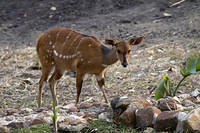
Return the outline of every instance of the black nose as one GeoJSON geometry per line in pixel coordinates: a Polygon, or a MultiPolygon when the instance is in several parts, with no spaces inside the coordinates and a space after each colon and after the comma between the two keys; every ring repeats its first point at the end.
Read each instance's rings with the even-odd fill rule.
{"type": "Polygon", "coordinates": [[[122,65],[123,67],[127,67],[128,64],[125,62],[123,62],[122,65]]]}

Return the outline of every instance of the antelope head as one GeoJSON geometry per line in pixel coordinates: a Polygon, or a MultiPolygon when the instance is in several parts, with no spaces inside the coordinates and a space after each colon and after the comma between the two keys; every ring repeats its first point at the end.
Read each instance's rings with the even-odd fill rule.
{"type": "Polygon", "coordinates": [[[143,37],[136,37],[138,38],[133,38],[129,40],[122,41],[116,40],[112,40],[106,39],[105,42],[106,44],[111,45],[115,47],[116,47],[116,54],[119,61],[120,59],[121,64],[123,67],[127,67],[129,59],[129,57],[131,50],[131,45],[136,45],[140,44],[143,39],[143,37]]]}

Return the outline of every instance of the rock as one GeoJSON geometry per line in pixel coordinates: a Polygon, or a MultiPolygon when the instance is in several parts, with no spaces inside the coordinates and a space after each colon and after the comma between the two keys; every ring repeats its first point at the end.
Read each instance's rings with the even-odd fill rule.
{"type": "Polygon", "coordinates": [[[66,116],[67,120],[68,118],[69,124],[74,125],[83,124],[87,124],[87,120],[81,117],[74,115],[70,115],[66,116]]]}
{"type": "Polygon", "coordinates": [[[11,115],[18,112],[18,110],[16,109],[11,108],[7,109],[6,113],[7,111],[7,115],[11,115]]]}
{"type": "Polygon", "coordinates": [[[81,132],[81,130],[87,125],[85,124],[80,124],[73,126],[75,125],[70,125],[66,123],[60,123],[58,127],[58,131],[59,133],[72,132],[81,132]]]}
{"type": "Polygon", "coordinates": [[[111,100],[111,106],[114,112],[118,110],[116,109],[121,109],[121,113],[126,110],[128,106],[132,101],[131,99],[125,96],[123,97],[115,97],[115,98],[111,100]]]}
{"type": "Polygon", "coordinates": [[[109,112],[104,112],[98,115],[98,119],[106,120],[108,122],[112,122],[111,115],[109,112]]]}
{"type": "Polygon", "coordinates": [[[39,113],[40,112],[47,111],[51,109],[50,107],[39,107],[41,108],[37,108],[35,111],[39,113]]]}
{"type": "Polygon", "coordinates": [[[69,114],[71,112],[77,112],[78,108],[77,110],[77,107],[73,107],[69,109],[68,110],[69,114]]]}
{"type": "Polygon", "coordinates": [[[142,132],[143,133],[155,133],[155,130],[153,128],[149,127],[142,132]]]}
{"type": "Polygon", "coordinates": [[[180,94],[178,97],[182,99],[186,99],[190,98],[190,94],[180,94]]]}
{"type": "Polygon", "coordinates": [[[175,100],[173,98],[169,97],[165,98],[162,98],[157,101],[155,106],[161,110],[162,111],[166,111],[177,110],[177,105],[175,104],[177,104],[175,100]]]}
{"type": "Polygon", "coordinates": [[[118,117],[127,109],[129,105],[136,108],[142,108],[147,106],[151,106],[151,104],[145,99],[141,97],[138,97],[130,98],[123,96],[125,97],[118,97],[114,98],[111,102],[111,106],[113,111],[113,118],[116,120],[120,119],[118,117]]]}
{"type": "Polygon", "coordinates": [[[0,125],[0,133],[10,133],[10,131],[7,127],[3,126],[0,125]]]}
{"type": "Polygon", "coordinates": [[[92,104],[87,102],[84,102],[80,103],[80,104],[79,108],[82,109],[86,109],[92,107],[92,104]]]}
{"type": "Polygon", "coordinates": [[[190,95],[193,97],[196,97],[200,95],[200,92],[198,88],[197,88],[193,91],[192,91],[190,95]]]}
{"type": "Polygon", "coordinates": [[[8,126],[9,128],[14,129],[20,128],[24,128],[24,122],[20,121],[14,121],[8,124],[8,126]]]}
{"type": "Polygon", "coordinates": [[[83,118],[90,119],[96,119],[98,117],[97,114],[91,112],[87,112],[87,114],[86,112],[83,118]]]}
{"type": "Polygon", "coordinates": [[[178,116],[180,112],[178,111],[165,111],[161,113],[160,113],[157,118],[154,125],[154,129],[157,131],[172,131],[176,130],[176,129],[178,122],[178,116]]]}
{"type": "Polygon", "coordinates": [[[15,117],[13,116],[8,116],[4,119],[7,121],[11,121],[15,119],[15,117]]]}
{"type": "Polygon", "coordinates": [[[182,103],[182,105],[186,107],[193,106],[194,108],[195,104],[191,101],[186,99],[186,101],[185,99],[182,103]]]}
{"type": "Polygon", "coordinates": [[[73,103],[69,103],[71,104],[65,104],[60,108],[67,110],[75,106],[75,104],[73,103]]]}
{"type": "Polygon", "coordinates": [[[21,109],[19,113],[22,114],[30,113],[34,111],[30,108],[24,108],[22,109],[21,109]]]}
{"type": "Polygon", "coordinates": [[[62,107],[61,108],[65,110],[67,110],[68,113],[73,112],[77,112],[78,109],[77,108],[75,105],[76,104],[71,103],[71,104],[66,105],[62,107]]]}
{"type": "MultiPolygon", "coordinates": [[[[136,109],[134,106],[133,108],[130,106],[131,107],[127,107],[129,108],[127,109],[121,114],[119,118],[119,122],[123,122],[122,123],[130,127],[135,128],[136,126],[136,118],[135,113],[136,109]]],[[[116,121],[117,122],[118,124],[118,121],[116,121]]]]}
{"type": "Polygon", "coordinates": [[[135,114],[136,118],[136,123],[137,123],[136,125],[137,129],[142,129],[142,130],[146,128],[147,127],[153,127],[153,123],[154,124],[157,117],[161,112],[158,108],[150,106],[148,107],[144,107],[146,108],[136,110],[135,114]]]}
{"type": "Polygon", "coordinates": [[[200,132],[200,106],[199,108],[192,110],[189,114],[185,116],[183,122],[182,121],[184,132],[188,131],[186,132],[200,132]]]}
{"type": "Polygon", "coordinates": [[[86,114],[83,112],[79,112],[78,111],[77,116],[82,117],[84,117],[86,114]]]}
{"type": "Polygon", "coordinates": [[[178,115],[178,123],[176,129],[176,133],[183,133],[183,123],[182,125],[184,118],[185,120],[185,118],[187,114],[184,112],[180,112],[178,115]]]}
{"type": "Polygon", "coordinates": [[[35,118],[31,123],[30,125],[34,125],[46,123],[45,120],[44,120],[40,118],[35,118]]]}

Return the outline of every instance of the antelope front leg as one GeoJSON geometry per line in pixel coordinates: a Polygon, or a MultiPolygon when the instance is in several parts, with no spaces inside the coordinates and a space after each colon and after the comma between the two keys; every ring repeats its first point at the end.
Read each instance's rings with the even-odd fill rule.
{"type": "Polygon", "coordinates": [[[105,93],[105,89],[104,86],[105,88],[104,77],[104,73],[103,73],[99,75],[96,75],[96,79],[100,88],[102,92],[106,103],[108,103],[107,96],[106,91],[105,93]]]}
{"type": "Polygon", "coordinates": [[[62,73],[61,73],[57,71],[56,72],[56,68],[50,79],[49,80],[49,85],[51,90],[53,101],[53,105],[56,106],[57,106],[58,101],[57,100],[57,93],[56,88],[57,80],[58,80],[62,77],[62,73]]]}
{"type": "Polygon", "coordinates": [[[76,74],[76,83],[77,93],[76,102],[76,106],[78,104],[81,91],[83,81],[84,75],[84,74],[79,73],[78,71],[76,74]]]}

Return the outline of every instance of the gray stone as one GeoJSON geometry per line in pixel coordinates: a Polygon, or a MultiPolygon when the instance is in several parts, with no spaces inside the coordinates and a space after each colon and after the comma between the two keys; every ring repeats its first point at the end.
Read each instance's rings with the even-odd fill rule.
{"type": "Polygon", "coordinates": [[[34,125],[46,123],[45,120],[44,120],[40,118],[35,118],[31,123],[30,125],[34,125]]]}
{"type": "Polygon", "coordinates": [[[98,115],[99,120],[100,119],[105,120],[108,122],[112,122],[111,114],[108,112],[104,112],[98,115]]]}
{"type": "Polygon", "coordinates": [[[196,97],[200,95],[200,92],[198,88],[197,88],[193,91],[192,91],[190,95],[193,97],[196,97]]]}
{"type": "Polygon", "coordinates": [[[22,109],[21,109],[19,113],[22,114],[30,113],[34,111],[30,108],[24,108],[22,109]]]}
{"type": "Polygon", "coordinates": [[[14,129],[20,128],[24,128],[24,122],[20,121],[14,121],[8,124],[8,126],[9,128],[14,129]]]}
{"type": "Polygon", "coordinates": [[[178,115],[178,124],[176,128],[176,133],[183,133],[184,132],[183,127],[183,121],[185,118],[187,114],[184,112],[180,112],[178,115]]]}
{"type": "Polygon", "coordinates": [[[182,102],[183,106],[187,107],[192,106],[194,107],[196,105],[190,100],[187,99],[182,102]]]}
{"type": "Polygon", "coordinates": [[[168,111],[177,110],[177,105],[175,104],[177,104],[175,100],[173,98],[169,97],[165,98],[162,98],[157,101],[155,106],[161,110],[162,111],[168,111]]]}
{"type": "Polygon", "coordinates": [[[60,123],[58,126],[58,132],[79,132],[87,125],[85,124],[71,125],[70,125],[67,123],[60,123]]]}

